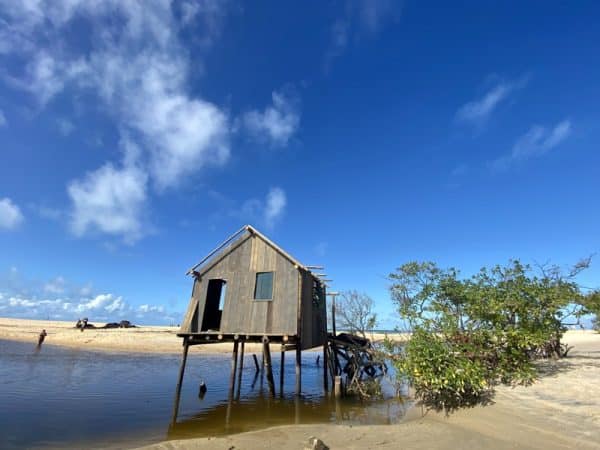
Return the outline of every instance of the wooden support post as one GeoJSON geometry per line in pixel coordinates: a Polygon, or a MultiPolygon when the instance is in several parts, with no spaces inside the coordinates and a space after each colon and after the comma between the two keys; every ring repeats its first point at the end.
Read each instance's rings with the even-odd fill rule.
{"type": "Polygon", "coordinates": [[[260,369],[259,365],[258,360],[255,354],[252,355],[255,365],[256,372],[257,374],[260,370],[260,369]]]}
{"type": "Polygon", "coordinates": [[[175,395],[173,411],[172,416],[172,424],[176,423],[179,408],[181,391],[184,374],[187,358],[189,345],[187,337],[184,337],[183,346],[183,353],[180,368],[177,386],[175,395]]]}
{"type": "Polygon", "coordinates": [[[296,347],[296,364],[295,368],[296,372],[296,396],[300,396],[301,392],[301,346],[300,342],[297,342],[296,347]]]}
{"type": "Polygon", "coordinates": [[[242,377],[243,368],[244,364],[244,357],[245,341],[241,341],[241,350],[239,360],[238,378],[237,383],[237,388],[236,397],[239,401],[241,391],[242,377]]]}
{"type": "Polygon", "coordinates": [[[336,399],[337,399],[341,398],[342,394],[342,387],[341,376],[337,376],[335,377],[334,386],[334,394],[336,399]]]}
{"type": "Polygon", "coordinates": [[[235,385],[235,378],[237,366],[238,346],[239,342],[235,339],[232,353],[231,370],[229,384],[229,399],[231,400],[233,397],[235,385]]]}
{"type": "Polygon", "coordinates": [[[332,386],[334,385],[335,377],[337,374],[337,368],[336,363],[337,359],[333,352],[335,351],[331,345],[329,348],[328,357],[328,359],[330,367],[330,371],[331,381],[332,386]]]}
{"type": "Polygon", "coordinates": [[[337,335],[336,334],[336,305],[335,301],[336,295],[333,293],[331,293],[332,301],[332,327],[333,335],[334,339],[337,335]]]}
{"type": "Polygon", "coordinates": [[[285,350],[283,344],[281,347],[281,354],[280,375],[280,396],[283,397],[284,393],[284,383],[285,363],[285,350]]]}
{"type": "Polygon", "coordinates": [[[263,350],[266,376],[269,388],[270,393],[273,397],[275,394],[274,380],[273,376],[271,357],[269,344],[269,340],[265,337],[263,340],[263,350]]]}
{"type": "Polygon", "coordinates": [[[263,388],[264,378],[265,361],[265,357],[264,346],[263,347],[263,351],[261,357],[260,376],[260,390],[262,391],[263,388]]]}
{"type": "Polygon", "coordinates": [[[328,351],[328,347],[327,338],[323,346],[323,387],[325,392],[328,392],[328,354],[327,356],[328,351]]]}
{"type": "Polygon", "coordinates": [[[295,399],[294,403],[295,409],[295,424],[300,424],[301,420],[301,400],[299,396],[296,396],[295,399]]]}

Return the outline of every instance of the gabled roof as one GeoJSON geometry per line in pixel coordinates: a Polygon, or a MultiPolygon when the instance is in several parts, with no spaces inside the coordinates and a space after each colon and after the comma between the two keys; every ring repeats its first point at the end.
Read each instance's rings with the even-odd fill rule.
{"type": "Polygon", "coordinates": [[[263,234],[250,225],[245,225],[208,254],[198,263],[187,271],[187,275],[194,273],[202,275],[205,272],[212,266],[211,262],[217,258],[222,258],[232,252],[237,248],[238,244],[253,236],[258,237],[293,264],[306,271],[310,271],[308,268],[277,245],[263,234]],[[196,270],[200,268],[202,270],[196,270]]]}

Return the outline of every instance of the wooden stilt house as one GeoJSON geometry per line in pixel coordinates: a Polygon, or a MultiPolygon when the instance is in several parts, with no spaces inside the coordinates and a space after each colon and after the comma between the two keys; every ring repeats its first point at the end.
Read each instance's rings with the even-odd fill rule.
{"type": "Polygon", "coordinates": [[[261,342],[264,337],[268,337],[270,342],[279,342],[299,345],[300,349],[307,349],[326,344],[326,328],[325,287],[322,281],[305,266],[248,224],[233,235],[188,272],[194,279],[191,299],[178,336],[189,338],[190,344],[230,340],[236,337],[261,342]]]}
{"type": "MultiPolygon", "coordinates": [[[[230,378],[230,395],[233,395],[237,362],[238,344],[241,344],[240,367],[243,363],[244,342],[262,342],[265,370],[271,393],[275,392],[271,367],[270,344],[275,343],[281,344],[281,364],[283,368],[285,350],[296,350],[296,392],[300,395],[301,383],[301,350],[323,346],[324,385],[327,390],[327,342],[326,289],[323,281],[308,268],[250,225],[246,225],[235,233],[188,271],[193,278],[193,287],[190,302],[178,335],[183,338],[184,352],[177,389],[173,420],[177,415],[181,385],[189,346],[219,342],[233,342],[232,372],[230,378]]],[[[238,375],[238,392],[242,373],[241,366],[238,375]]],[[[283,370],[281,370],[280,389],[283,389],[283,370]]]]}

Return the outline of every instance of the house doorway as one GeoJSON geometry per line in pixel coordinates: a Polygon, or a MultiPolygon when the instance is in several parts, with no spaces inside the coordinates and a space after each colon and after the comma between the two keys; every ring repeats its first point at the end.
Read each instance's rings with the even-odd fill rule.
{"type": "Polygon", "coordinates": [[[219,331],[220,327],[226,292],[226,280],[218,279],[212,279],[208,281],[207,294],[202,322],[201,331],[219,331]]]}

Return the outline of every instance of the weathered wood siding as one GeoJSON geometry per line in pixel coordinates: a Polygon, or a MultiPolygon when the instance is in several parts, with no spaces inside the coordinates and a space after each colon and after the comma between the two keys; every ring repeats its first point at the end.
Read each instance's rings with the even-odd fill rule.
{"type": "Polygon", "coordinates": [[[192,290],[192,294],[190,300],[186,313],[180,327],[180,332],[186,333],[199,331],[197,320],[200,312],[198,308],[199,298],[201,285],[198,280],[194,279],[192,290]]]}
{"type": "Polygon", "coordinates": [[[208,284],[209,279],[226,279],[227,285],[220,330],[223,334],[248,334],[297,335],[298,272],[293,263],[257,236],[249,234],[231,245],[232,251],[216,257],[214,261],[209,263],[208,270],[202,273],[200,281],[195,281],[192,298],[181,331],[185,333],[199,331],[203,316],[208,284]],[[263,300],[254,300],[254,291],[257,272],[270,272],[274,272],[273,289],[273,299],[269,301],[263,300]],[[196,304],[198,308],[197,318],[193,317],[196,304]],[[197,320],[197,325],[192,324],[197,320]]]}
{"type": "Polygon", "coordinates": [[[302,329],[301,333],[302,339],[302,349],[307,349],[322,345],[325,341],[324,326],[326,319],[326,308],[324,303],[317,305],[313,302],[313,275],[307,272],[302,272],[302,329]]]}

